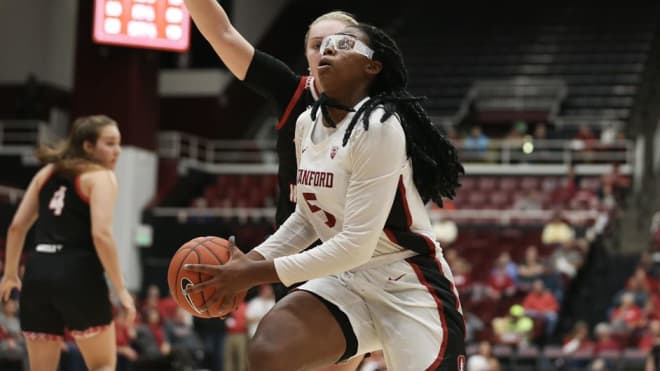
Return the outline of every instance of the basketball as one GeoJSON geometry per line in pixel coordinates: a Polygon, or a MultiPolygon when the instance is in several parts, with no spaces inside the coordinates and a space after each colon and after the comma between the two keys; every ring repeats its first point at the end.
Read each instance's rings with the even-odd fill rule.
{"type": "MultiPolygon", "coordinates": [[[[230,259],[231,243],[225,239],[213,236],[194,238],[182,245],[173,256],[170,262],[168,270],[168,285],[172,296],[179,305],[193,315],[202,318],[209,318],[222,316],[228,314],[219,312],[221,301],[207,311],[202,313],[198,308],[206,304],[206,300],[212,297],[216,290],[212,286],[199,292],[189,294],[184,291],[188,285],[200,283],[211,278],[211,276],[203,273],[193,272],[183,269],[185,264],[205,264],[214,265],[223,264],[230,259]]],[[[245,293],[236,298],[232,310],[236,309],[244,297],[245,293]]]]}

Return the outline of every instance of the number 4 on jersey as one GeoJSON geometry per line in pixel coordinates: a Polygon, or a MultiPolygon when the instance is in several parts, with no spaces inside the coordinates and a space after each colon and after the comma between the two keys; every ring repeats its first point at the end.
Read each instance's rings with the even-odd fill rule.
{"type": "Polygon", "coordinates": [[[60,216],[64,207],[65,201],[65,196],[67,188],[66,186],[61,186],[58,190],[54,192],[52,199],[50,200],[48,208],[52,210],[55,216],[60,216]]]}

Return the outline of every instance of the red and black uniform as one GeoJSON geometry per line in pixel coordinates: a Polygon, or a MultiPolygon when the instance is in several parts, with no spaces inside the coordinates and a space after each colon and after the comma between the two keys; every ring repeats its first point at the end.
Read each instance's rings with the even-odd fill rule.
{"type": "Polygon", "coordinates": [[[112,308],[103,268],[96,252],[91,232],[91,219],[89,201],[80,191],[79,184],[80,175],[73,179],[54,172],[42,187],[39,193],[39,216],[35,229],[35,247],[30,253],[26,266],[20,298],[20,316],[21,326],[27,337],[50,338],[61,338],[66,328],[75,336],[84,334],[110,324],[112,320],[112,308]]]}
{"type": "Polygon", "coordinates": [[[244,82],[247,86],[269,99],[274,101],[279,119],[277,127],[278,132],[277,141],[277,151],[279,159],[278,178],[279,192],[277,201],[276,222],[279,227],[295,209],[295,203],[291,202],[290,193],[290,187],[296,184],[296,177],[297,167],[294,142],[295,126],[298,118],[314,101],[318,94],[315,90],[312,77],[298,75],[282,62],[275,58],[256,49],[255,54],[247,72],[244,82]]]}

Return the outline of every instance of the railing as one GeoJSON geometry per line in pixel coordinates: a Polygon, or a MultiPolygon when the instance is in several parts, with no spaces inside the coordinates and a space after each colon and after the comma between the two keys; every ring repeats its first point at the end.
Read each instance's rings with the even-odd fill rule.
{"type": "Polygon", "coordinates": [[[46,122],[35,120],[0,120],[0,155],[6,155],[21,156],[22,160],[24,164],[35,164],[37,161],[35,154],[35,150],[40,144],[53,142],[60,137],[53,132],[50,125],[46,122]]]}
{"type": "MultiPolygon", "coordinates": [[[[429,215],[432,221],[450,219],[459,224],[479,223],[485,221],[501,225],[522,224],[543,224],[553,217],[555,210],[515,210],[511,209],[505,210],[473,209],[445,210],[429,210],[429,215]]],[[[230,218],[243,217],[252,219],[273,218],[275,214],[275,208],[198,208],[156,207],[151,210],[154,216],[159,217],[193,218],[208,217],[230,218]]],[[[573,225],[585,225],[588,221],[595,225],[600,225],[607,222],[609,214],[596,210],[564,210],[561,216],[573,225]]]]}
{"type": "MultiPolygon", "coordinates": [[[[585,168],[591,166],[595,168],[613,163],[619,164],[628,174],[638,160],[635,153],[635,144],[631,141],[625,140],[605,145],[597,141],[587,142],[576,140],[540,140],[524,139],[522,140],[491,140],[487,148],[478,150],[466,147],[461,142],[455,143],[459,151],[460,158],[465,162],[479,168],[490,165],[495,173],[501,171],[494,167],[506,168],[501,165],[510,165],[508,169],[515,167],[536,166],[540,169],[546,167],[545,171],[563,173],[568,164],[584,164],[585,168]]],[[[245,173],[271,173],[277,170],[277,159],[275,141],[227,140],[211,140],[177,132],[164,132],[159,134],[159,153],[161,157],[181,160],[181,166],[185,168],[192,167],[214,172],[245,173]]]]}
{"type": "Polygon", "coordinates": [[[566,140],[534,140],[530,138],[517,140],[498,140],[489,142],[488,148],[479,150],[465,148],[462,144],[458,143],[459,154],[462,160],[468,162],[494,162],[502,164],[507,164],[524,162],[529,163],[561,164],[580,163],[608,163],[631,164],[635,163],[635,146],[633,141],[626,140],[618,141],[613,143],[603,144],[598,141],[566,140]]]}
{"type": "Polygon", "coordinates": [[[45,122],[34,120],[2,120],[0,123],[0,153],[5,154],[17,154],[21,155],[33,151],[37,145],[45,139],[47,125],[45,122]]]}
{"type": "Polygon", "coordinates": [[[276,141],[244,140],[212,140],[178,132],[160,132],[158,138],[159,145],[158,154],[164,158],[184,159],[204,163],[273,163],[277,161],[277,156],[275,150],[276,141]]]}

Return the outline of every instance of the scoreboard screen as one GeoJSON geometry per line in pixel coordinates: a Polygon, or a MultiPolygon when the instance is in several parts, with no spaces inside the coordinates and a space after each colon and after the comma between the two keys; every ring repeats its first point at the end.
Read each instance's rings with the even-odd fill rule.
{"type": "Polygon", "coordinates": [[[107,44],[182,52],[189,49],[190,19],[182,0],[95,0],[93,35],[94,41],[101,44],[107,44]]]}

